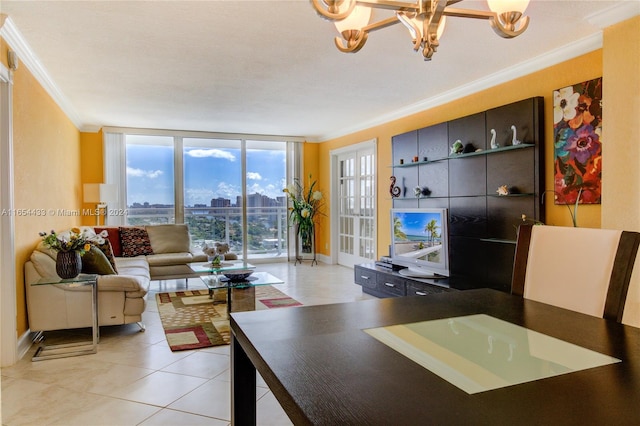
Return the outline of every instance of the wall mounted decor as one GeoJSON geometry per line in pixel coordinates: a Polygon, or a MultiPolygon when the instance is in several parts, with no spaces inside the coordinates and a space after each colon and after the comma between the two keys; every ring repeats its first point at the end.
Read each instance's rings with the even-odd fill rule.
{"type": "Polygon", "coordinates": [[[555,204],[572,204],[577,202],[583,204],[601,204],[602,151],[602,77],[553,91],[554,105],[555,176],[554,176],[555,204]]]}
{"type": "Polygon", "coordinates": [[[391,175],[390,180],[391,181],[390,188],[390,193],[392,197],[399,197],[401,193],[401,188],[395,185],[396,183],[396,177],[391,175]]]}
{"type": "Polygon", "coordinates": [[[517,138],[517,129],[515,125],[513,125],[511,126],[512,134],[512,146],[520,145],[523,142],[519,140],[517,138]]]}
{"type": "Polygon", "coordinates": [[[490,131],[491,135],[490,145],[491,149],[496,149],[500,147],[500,144],[496,142],[496,130],[492,128],[490,131]]]}

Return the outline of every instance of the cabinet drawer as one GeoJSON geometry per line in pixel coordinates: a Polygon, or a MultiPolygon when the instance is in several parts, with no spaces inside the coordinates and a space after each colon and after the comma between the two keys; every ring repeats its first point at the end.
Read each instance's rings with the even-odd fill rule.
{"type": "Polygon", "coordinates": [[[407,296],[424,296],[430,294],[434,294],[452,291],[448,288],[444,288],[430,285],[426,284],[418,283],[407,282],[406,288],[407,296]]]}
{"type": "Polygon", "coordinates": [[[355,283],[364,287],[372,288],[376,288],[377,283],[376,282],[376,276],[377,276],[376,272],[370,269],[356,266],[354,268],[354,277],[355,283]]]}
{"type": "Polygon", "coordinates": [[[387,293],[391,295],[404,296],[406,292],[405,285],[405,280],[401,278],[395,277],[388,274],[378,274],[377,279],[377,289],[378,291],[387,293]]]}

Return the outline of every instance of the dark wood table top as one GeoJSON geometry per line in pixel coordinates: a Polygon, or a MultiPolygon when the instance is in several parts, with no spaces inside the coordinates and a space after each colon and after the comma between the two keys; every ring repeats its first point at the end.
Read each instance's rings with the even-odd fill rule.
{"type": "Polygon", "coordinates": [[[640,329],[542,304],[493,290],[480,289],[418,297],[405,297],[306,307],[235,313],[231,315],[231,327],[235,338],[295,424],[337,425],[498,424],[603,424],[640,424],[640,329]],[[472,314],[486,314],[621,360],[617,363],[474,394],[468,394],[365,333],[363,329],[472,314]]]}

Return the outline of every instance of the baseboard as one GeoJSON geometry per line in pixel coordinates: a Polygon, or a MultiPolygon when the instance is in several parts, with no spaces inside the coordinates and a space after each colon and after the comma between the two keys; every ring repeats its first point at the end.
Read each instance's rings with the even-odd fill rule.
{"type": "Polygon", "coordinates": [[[331,257],[329,256],[324,255],[320,254],[316,254],[316,259],[320,262],[327,264],[332,264],[331,257]]]}

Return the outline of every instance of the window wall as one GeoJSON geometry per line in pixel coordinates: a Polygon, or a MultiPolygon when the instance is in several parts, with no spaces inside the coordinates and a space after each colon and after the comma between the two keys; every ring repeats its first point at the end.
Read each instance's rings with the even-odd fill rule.
{"type": "Polygon", "coordinates": [[[165,136],[126,135],[126,190],[127,224],[136,225],[175,223],[175,203],[174,138],[165,136]]]}
{"type": "Polygon", "coordinates": [[[124,132],[121,136],[105,133],[105,157],[108,183],[117,183],[121,190],[120,202],[126,214],[121,217],[108,218],[108,224],[140,225],[172,223],[185,223],[189,225],[194,251],[204,244],[216,241],[227,242],[233,252],[246,259],[287,259],[288,234],[287,217],[287,201],[282,190],[293,177],[300,161],[301,149],[295,149],[296,143],[270,138],[263,140],[259,138],[225,138],[207,134],[143,134],[124,132]],[[114,162],[124,162],[124,167],[107,164],[114,162]],[[120,145],[121,155],[116,154],[120,145]]]}

